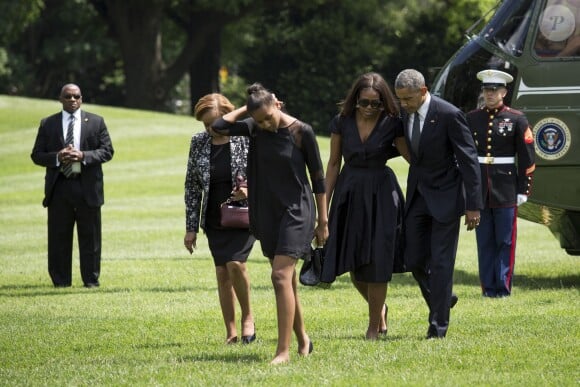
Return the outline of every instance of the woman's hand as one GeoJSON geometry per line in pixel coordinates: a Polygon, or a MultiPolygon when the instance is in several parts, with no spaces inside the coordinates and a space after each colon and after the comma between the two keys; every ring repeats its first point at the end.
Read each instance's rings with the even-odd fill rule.
{"type": "Polygon", "coordinates": [[[324,246],[329,235],[328,225],[326,221],[325,223],[318,223],[316,228],[315,231],[315,237],[317,246],[322,247],[324,246]]]}
{"type": "Polygon", "coordinates": [[[231,196],[234,201],[238,201],[247,199],[247,187],[240,187],[235,189],[231,192],[231,196]]]}
{"type": "Polygon", "coordinates": [[[185,235],[184,240],[184,245],[187,250],[192,254],[194,249],[196,248],[196,240],[197,236],[196,232],[191,231],[187,231],[185,235]]]}

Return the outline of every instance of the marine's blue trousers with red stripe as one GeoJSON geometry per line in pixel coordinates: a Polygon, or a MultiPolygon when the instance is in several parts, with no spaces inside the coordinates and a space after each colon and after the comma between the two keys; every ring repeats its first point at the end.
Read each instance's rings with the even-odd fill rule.
{"type": "Polygon", "coordinates": [[[490,297],[502,297],[511,295],[515,258],[517,227],[517,206],[504,208],[486,208],[482,210],[480,223],[476,230],[476,234],[478,254],[479,276],[483,295],[490,297]]]}

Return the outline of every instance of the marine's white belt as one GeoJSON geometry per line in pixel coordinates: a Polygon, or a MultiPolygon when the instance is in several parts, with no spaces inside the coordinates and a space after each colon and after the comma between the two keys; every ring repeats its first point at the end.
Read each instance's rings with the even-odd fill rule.
{"type": "Polygon", "coordinates": [[[486,164],[514,164],[515,162],[515,157],[500,157],[482,156],[478,156],[478,159],[479,163],[486,164]]]}

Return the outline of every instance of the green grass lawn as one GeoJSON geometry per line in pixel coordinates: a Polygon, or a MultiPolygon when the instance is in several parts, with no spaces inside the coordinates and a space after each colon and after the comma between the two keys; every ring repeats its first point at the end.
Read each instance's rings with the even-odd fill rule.
{"type": "MultiPolygon", "coordinates": [[[[345,275],[329,289],[300,287],[307,329],[315,345],[313,355],[303,359],[295,355],[287,366],[268,366],[277,345],[274,293],[269,279],[270,267],[256,243],[248,264],[252,281],[252,296],[258,340],[249,346],[224,346],[225,332],[218,303],[213,263],[204,236],[200,236],[197,250],[190,256],[183,246],[184,224],[183,187],[190,137],[203,126],[189,117],[87,105],[83,108],[104,116],[116,151],[112,161],[104,165],[106,201],[103,211],[103,256],[100,289],[82,288],[76,248],[73,263],[73,287],[65,289],[53,289],[47,272],[46,251],[46,211],[42,206],[44,169],[33,164],[29,157],[40,119],[61,109],[58,102],[0,96],[0,385],[12,386],[103,385],[314,385],[350,386],[411,385],[580,385],[580,298],[578,293],[580,261],[564,253],[546,227],[520,220],[513,296],[505,299],[482,299],[478,285],[475,234],[461,230],[454,289],[461,299],[453,311],[447,339],[425,341],[427,308],[411,275],[397,274],[389,286],[389,332],[387,338],[374,343],[363,340],[367,322],[367,309],[345,275]]],[[[401,159],[391,162],[404,189],[407,167],[401,159]]],[[[329,140],[321,136],[320,143],[324,164],[328,157],[329,140]]]]}

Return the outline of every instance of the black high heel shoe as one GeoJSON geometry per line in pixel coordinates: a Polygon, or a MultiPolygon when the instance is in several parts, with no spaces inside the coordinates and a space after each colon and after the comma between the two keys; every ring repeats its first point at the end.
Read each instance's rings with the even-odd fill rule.
{"type": "Polygon", "coordinates": [[[254,325],[254,333],[251,335],[242,336],[242,344],[249,344],[256,340],[255,323],[254,325]]]}
{"type": "MultiPolygon", "coordinates": [[[[309,343],[309,347],[308,354],[311,354],[313,351],[313,343],[311,340],[309,343]]],[[[304,355],[299,352],[297,353],[302,356],[307,356],[305,355],[304,355]]]]}
{"type": "Polygon", "coordinates": [[[232,345],[237,343],[238,342],[238,338],[239,337],[235,336],[231,338],[226,340],[226,344],[228,345],[232,345]]]}
{"type": "Polygon", "coordinates": [[[388,329],[388,324],[387,320],[388,314],[388,307],[386,303],[384,304],[385,308],[385,314],[384,312],[386,327],[385,329],[380,329],[379,332],[380,335],[387,335],[388,329]]]}

